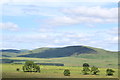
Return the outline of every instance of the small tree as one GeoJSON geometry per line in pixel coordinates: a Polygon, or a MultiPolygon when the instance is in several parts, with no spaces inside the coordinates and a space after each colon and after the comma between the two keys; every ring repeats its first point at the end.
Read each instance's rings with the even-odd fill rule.
{"type": "Polygon", "coordinates": [[[91,68],[91,73],[95,75],[99,72],[100,72],[98,68],[94,66],[91,68]]]}
{"type": "Polygon", "coordinates": [[[111,69],[107,69],[106,72],[106,73],[108,76],[112,76],[115,71],[111,69]]]}
{"type": "Polygon", "coordinates": [[[70,70],[66,69],[64,71],[64,76],[70,76],[70,70]]]}
{"type": "Polygon", "coordinates": [[[89,68],[89,64],[88,63],[84,63],[83,65],[83,69],[82,72],[84,75],[89,74],[90,70],[89,68]]]}
{"type": "Polygon", "coordinates": [[[90,70],[89,67],[83,67],[82,73],[85,75],[89,74],[90,70]]]}

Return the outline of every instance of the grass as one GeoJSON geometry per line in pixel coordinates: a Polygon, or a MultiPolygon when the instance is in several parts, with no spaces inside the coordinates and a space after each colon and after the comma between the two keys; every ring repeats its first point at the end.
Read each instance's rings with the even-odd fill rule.
{"type": "MultiPolygon", "coordinates": [[[[9,54],[9,56],[12,54],[13,55],[12,57],[4,57],[0,58],[0,59],[4,59],[5,58],[5,59],[18,60],[31,60],[37,63],[61,63],[65,65],[66,66],[48,66],[42,65],[40,66],[41,70],[41,73],[36,73],[30,72],[32,73],[23,72],[22,70],[22,66],[24,65],[20,64],[3,64],[3,65],[1,64],[3,68],[2,70],[3,70],[2,74],[4,78],[117,78],[118,76],[118,68],[117,70],[118,66],[118,53],[116,52],[111,52],[95,48],[93,49],[97,51],[98,52],[100,53],[94,54],[83,54],[70,56],[66,57],[52,58],[37,58],[21,57],[16,57],[17,54],[13,54],[13,53],[9,54]],[[83,75],[81,72],[82,68],[82,64],[84,63],[89,63],[91,67],[94,66],[98,67],[100,68],[100,72],[99,75],[83,75]],[[114,75],[115,76],[106,76],[106,70],[107,68],[111,68],[116,71],[114,75]],[[71,75],[71,76],[67,77],[69,76],[65,76],[64,77],[63,72],[66,69],[70,69],[71,75]],[[21,71],[18,72],[17,73],[16,68],[20,68],[21,71]]],[[[25,63],[22,61],[15,61],[15,63],[25,63]]],[[[37,52],[39,52],[39,48],[38,50],[32,51],[35,53],[32,54],[35,54],[37,52]]],[[[5,53],[6,55],[8,54],[6,53],[5,53]]]]}
{"type": "Polygon", "coordinates": [[[23,72],[22,70],[22,66],[24,65],[20,64],[1,64],[0,65],[2,65],[2,70],[3,70],[2,74],[3,78],[117,78],[118,76],[117,71],[118,73],[118,69],[112,69],[116,71],[114,75],[115,76],[106,76],[106,68],[101,68],[99,69],[100,71],[99,75],[84,75],[81,73],[82,67],[76,66],[77,67],[63,66],[48,66],[42,65],[40,66],[41,70],[41,71],[40,73],[28,72],[23,72]],[[63,72],[65,69],[69,69],[71,73],[72,74],[68,77],[69,76],[65,76],[64,77],[63,72]],[[20,71],[18,72],[17,73],[16,68],[20,68],[20,71]]]}
{"type": "MultiPolygon", "coordinates": [[[[65,57],[57,58],[33,58],[19,57],[9,57],[6,59],[19,60],[31,60],[35,62],[42,63],[61,63],[66,65],[64,66],[81,66],[81,68],[83,63],[89,63],[92,67],[94,65],[95,66],[103,68],[118,68],[118,58],[116,56],[118,54],[113,54],[113,56],[111,57],[108,56],[112,54],[105,54],[103,55],[107,58],[104,58],[102,54],[97,54],[99,55],[95,54],[97,55],[91,54],[82,54],[78,56],[65,57]],[[115,56],[116,58],[111,58],[115,56]]],[[[21,62],[19,63],[23,63],[25,62],[21,62]]]]}

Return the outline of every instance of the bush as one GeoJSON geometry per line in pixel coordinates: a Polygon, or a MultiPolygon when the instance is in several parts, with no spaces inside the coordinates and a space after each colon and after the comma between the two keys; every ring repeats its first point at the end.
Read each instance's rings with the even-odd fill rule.
{"type": "Polygon", "coordinates": [[[89,67],[83,67],[82,73],[85,75],[89,74],[90,70],[89,67]]]}
{"type": "Polygon", "coordinates": [[[17,67],[16,71],[20,71],[19,67],[18,69],[17,67]]]}
{"type": "Polygon", "coordinates": [[[115,71],[111,69],[107,69],[106,72],[107,76],[112,76],[115,71]]]}
{"type": "Polygon", "coordinates": [[[64,76],[70,76],[70,70],[66,69],[64,71],[64,76]]]}
{"type": "Polygon", "coordinates": [[[98,68],[94,66],[91,68],[91,72],[94,76],[95,75],[99,72],[100,72],[98,68]]]}

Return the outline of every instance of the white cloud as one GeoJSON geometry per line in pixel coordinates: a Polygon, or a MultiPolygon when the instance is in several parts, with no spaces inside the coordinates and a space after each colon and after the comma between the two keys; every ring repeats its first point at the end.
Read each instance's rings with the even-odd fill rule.
{"type": "Polygon", "coordinates": [[[63,9],[62,8],[61,13],[65,14],[62,16],[55,16],[51,18],[47,19],[49,20],[44,21],[50,25],[54,25],[57,26],[66,25],[79,24],[83,23],[87,24],[96,23],[117,23],[118,19],[117,21],[118,13],[118,9],[116,8],[104,8],[97,6],[93,7],[89,7],[81,6],[80,7],[68,8],[63,9]]]}
{"type": "Polygon", "coordinates": [[[55,16],[57,15],[53,14],[53,11],[49,10],[49,8],[44,8],[46,7],[42,8],[41,6],[37,6],[33,4],[29,5],[22,5],[12,4],[8,3],[10,4],[4,4],[1,9],[2,9],[2,12],[0,12],[1,15],[6,16],[25,16],[34,15],[47,16],[55,16]]]}
{"type": "Polygon", "coordinates": [[[106,18],[115,18],[116,20],[118,13],[118,8],[103,8],[99,6],[91,7],[80,6],[80,7],[73,8],[63,9],[63,12],[73,16],[80,16],[93,17],[106,18]],[[114,13],[113,14],[113,12],[114,12],[114,13]]]}
{"type": "Polygon", "coordinates": [[[60,16],[52,18],[54,19],[48,20],[48,24],[59,25],[66,25],[73,24],[88,23],[115,23],[117,22],[118,12],[117,8],[108,8],[94,7],[80,7],[76,8],[77,7],[73,8],[63,9],[62,12],[66,15],[64,16],[60,16]]]}
{"type": "Polygon", "coordinates": [[[109,43],[113,43],[113,44],[117,43],[118,45],[118,39],[119,41],[118,36],[111,36],[111,37],[106,39],[107,42],[109,43]]]}
{"type": "Polygon", "coordinates": [[[118,29],[120,28],[115,27],[108,30],[105,30],[101,32],[98,32],[94,35],[98,35],[100,39],[101,38],[103,40],[99,40],[101,41],[108,44],[118,44],[119,37],[118,39],[119,35],[118,34],[118,29]]]}
{"type": "Polygon", "coordinates": [[[31,48],[48,47],[61,47],[65,46],[80,45],[84,45],[94,47],[98,47],[106,49],[110,49],[110,46],[114,45],[115,46],[116,46],[118,39],[119,38],[115,35],[114,35],[107,33],[109,31],[104,31],[102,32],[98,32],[94,33],[96,32],[90,33],[82,33],[78,32],[80,33],[75,32],[71,33],[73,32],[61,32],[63,33],[57,32],[59,33],[55,32],[42,32],[34,33],[18,34],[20,35],[16,34],[12,34],[10,35],[4,34],[3,40],[4,44],[3,47],[5,47],[5,45],[10,47],[11,46],[12,48],[16,48],[16,45],[19,45],[19,48],[28,48],[28,46],[31,50],[31,48]],[[15,37],[13,38],[10,37],[15,37]],[[14,45],[13,43],[14,41],[14,45]]]}
{"type": "Polygon", "coordinates": [[[114,28],[113,28],[107,31],[108,34],[113,35],[119,35],[120,34],[119,30],[120,32],[120,28],[116,27],[114,28]]]}
{"type": "Polygon", "coordinates": [[[7,23],[0,23],[0,29],[7,30],[15,31],[19,29],[18,25],[14,23],[10,22],[5,22],[7,23]]]}
{"type": "Polygon", "coordinates": [[[70,0],[1,0],[1,3],[8,3],[9,2],[21,4],[23,4],[27,3],[25,4],[29,3],[33,3],[46,2],[119,2],[119,0],[74,0],[76,1],[70,0]]]}
{"type": "Polygon", "coordinates": [[[47,23],[53,25],[64,25],[75,24],[79,23],[79,21],[66,16],[62,16],[60,17],[55,17],[51,19],[46,20],[47,23]]]}
{"type": "MultiPolygon", "coordinates": [[[[55,12],[53,9],[53,8],[49,8],[49,9],[44,6],[43,9],[45,10],[41,10],[41,8],[39,5],[38,7],[39,2],[37,5],[37,6],[33,6],[37,3],[33,3],[33,5],[28,5],[22,7],[22,5],[20,5],[20,6],[15,3],[17,5],[7,5],[7,7],[5,6],[3,11],[4,11],[5,14],[10,15],[18,15],[16,16],[23,15],[37,15],[48,16],[52,16],[50,17],[46,17],[49,19],[44,22],[47,22],[43,26],[47,25],[50,26],[54,25],[56,26],[61,25],[59,26],[65,25],[69,25],[85,23],[89,24],[96,23],[110,23],[117,22],[117,16],[118,18],[117,10],[118,12],[117,8],[106,8],[95,6],[97,7],[87,7],[83,6],[77,7],[68,7],[70,8],[63,7],[66,9],[60,8],[56,8],[55,12]],[[60,13],[61,14],[56,13],[56,11],[60,13]],[[13,8],[13,12],[12,10],[13,8]],[[30,7],[31,6],[33,7],[30,7]],[[60,9],[62,10],[59,10],[60,9]],[[53,13],[52,11],[53,10],[53,13]],[[57,14],[54,14],[55,13],[57,14]],[[47,23],[49,24],[46,24],[47,23]]],[[[106,33],[100,34],[100,37],[99,34],[95,34],[93,37],[94,32],[90,34],[90,36],[87,36],[89,35],[79,33],[80,34],[74,33],[71,34],[67,33],[61,33],[53,32],[48,28],[42,28],[38,30],[41,32],[38,34],[32,34],[32,33],[25,35],[27,34],[25,34],[21,36],[17,35],[11,37],[14,37],[14,39],[10,40],[8,40],[12,38],[4,38],[4,41],[8,42],[10,44],[11,42],[15,42],[16,45],[21,44],[32,44],[34,41],[34,47],[36,46],[40,46],[41,48],[41,44],[43,46],[57,46],[74,45],[83,45],[100,46],[100,48],[103,43],[103,45],[107,45],[109,43],[116,43],[118,38],[117,37],[116,35],[112,35],[112,33],[114,33],[117,34],[115,31],[111,30],[111,34],[106,36],[106,33]],[[98,37],[99,35],[99,39],[98,37]]],[[[19,29],[19,27],[17,24],[9,22],[5,23],[0,23],[0,28],[8,30],[10,30],[14,31],[19,29]]],[[[87,26],[94,27],[93,25],[89,25],[87,26]]]]}
{"type": "MultiPolygon", "coordinates": [[[[109,16],[110,18],[109,14],[112,14],[107,12],[107,11],[101,8],[97,7],[92,7],[91,9],[87,7],[79,7],[77,8],[78,4],[77,2],[78,2],[81,4],[78,5],[80,5],[83,3],[80,3],[82,1],[84,2],[83,0],[80,1],[81,0],[71,1],[73,0],[66,0],[68,1],[64,0],[3,0],[3,9],[2,7],[3,11],[3,15],[12,15],[12,16],[16,15],[20,16],[21,15],[35,15],[50,16],[57,16],[54,12],[54,9],[52,12],[52,8],[50,12],[47,8],[49,7],[49,9],[54,7],[57,8],[62,8],[60,7],[64,8],[67,7],[71,8],[71,6],[76,8],[72,9],[64,9],[64,12],[69,12],[73,10],[75,14],[76,12],[77,14],[77,10],[79,13],[79,10],[81,10],[82,13],[83,11],[83,15],[85,12],[86,14],[89,13],[89,14],[91,13],[95,16],[96,14],[100,14],[102,16],[109,16]],[[42,11],[41,12],[42,8],[46,8],[45,9],[43,9],[47,11],[42,11]],[[75,3],[73,5],[72,1],[73,2],[75,3]],[[99,11],[103,11],[103,13],[101,12],[99,11]],[[80,8],[82,9],[78,9],[80,8]]],[[[96,3],[95,4],[93,0],[93,3],[91,0],[91,3],[95,5],[96,3]]],[[[84,1],[86,2],[90,2],[88,0],[84,1]]],[[[112,12],[112,11],[115,12],[113,8],[113,11],[111,8],[111,11],[112,12]]],[[[113,12],[113,15],[111,17],[113,17],[114,15],[114,14],[113,12]]],[[[89,3],[85,3],[87,4],[89,3]]],[[[99,4],[101,4],[100,2],[99,4]]],[[[104,2],[103,4],[105,4],[104,2]]],[[[61,15],[57,15],[59,16],[61,15]]]]}

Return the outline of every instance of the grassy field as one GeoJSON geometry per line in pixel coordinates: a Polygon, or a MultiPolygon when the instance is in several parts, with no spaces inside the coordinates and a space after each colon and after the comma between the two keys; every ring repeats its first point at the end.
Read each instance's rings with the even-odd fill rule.
{"type": "Polygon", "coordinates": [[[3,59],[18,60],[16,61],[11,64],[3,64],[3,65],[1,64],[3,69],[1,70],[3,70],[2,74],[3,78],[117,78],[118,76],[118,54],[116,53],[102,53],[101,51],[101,54],[81,54],[77,56],[73,55],[75,56],[64,57],[54,58],[35,58],[19,57],[4,57],[0,58],[3,59]],[[23,60],[31,60],[35,62],[36,63],[61,63],[65,65],[66,66],[48,66],[42,65],[40,66],[41,70],[41,72],[40,73],[36,73],[32,72],[31,73],[25,72],[22,71],[22,68],[23,64],[12,64],[15,63],[23,63],[26,61],[20,61],[23,60]],[[99,67],[100,71],[99,75],[83,75],[81,72],[83,63],[89,63],[90,67],[93,66],[99,67]],[[106,70],[107,68],[111,68],[116,71],[114,75],[115,76],[106,76],[106,70]],[[72,76],[65,76],[64,77],[63,72],[66,69],[70,69],[71,75],[72,76]],[[16,68],[20,68],[20,71],[18,72],[17,73],[16,68]]]}
{"type": "MultiPolygon", "coordinates": [[[[91,67],[92,66],[95,66],[103,68],[118,68],[118,58],[116,56],[117,55],[112,54],[114,55],[111,57],[114,57],[115,56],[116,58],[113,58],[109,57],[109,56],[107,53],[105,57],[105,53],[103,57],[102,53],[101,55],[99,54],[93,55],[95,54],[82,54],[79,56],[74,56],[68,57],[54,58],[33,58],[19,57],[12,57],[2,58],[5,59],[18,60],[31,60],[35,62],[42,63],[61,63],[65,65],[66,66],[81,66],[82,68],[82,64],[85,63],[89,63],[91,67]]],[[[24,61],[23,62],[19,61],[21,62],[18,61],[17,63],[24,63],[24,61]]]]}
{"type": "Polygon", "coordinates": [[[1,64],[0,65],[2,65],[2,71],[3,69],[2,73],[2,77],[5,78],[117,78],[118,76],[118,69],[112,69],[116,71],[114,75],[115,76],[106,76],[106,68],[99,68],[100,71],[99,75],[90,75],[92,74],[88,75],[84,75],[81,73],[82,67],[78,67],[62,66],[48,66],[42,65],[40,66],[41,70],[41,71],[40,73],[28,72],[23,72],[22,69],[23,64],[1,64]],[[71,73],[71,75],[69,76],[65,76],[64,77],[63,72],[65,69],[69,69],[71,73]],[[20,71],[18,72],[17,73],[16,68],[20,68],[20,71]]]}

